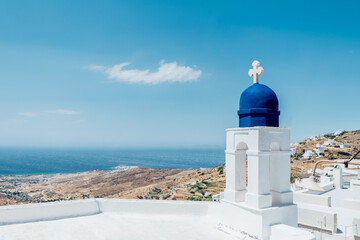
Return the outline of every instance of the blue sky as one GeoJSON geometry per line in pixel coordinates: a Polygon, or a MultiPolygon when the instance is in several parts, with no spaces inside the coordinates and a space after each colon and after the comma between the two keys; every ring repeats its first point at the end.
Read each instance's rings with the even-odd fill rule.
{"type": "Polygon", "coordinates": [[[225,128],[237,127],[238,121],[237,113],[239,97],[242,91],[253,83],[247,73],[253,60],[258,59],[265,70],[259,82],[269,86],[277,93],[281,109],[280,126],[292,128],[292,141],[297,141],[310,136],[335,131],[339,129],[351,130],[360,129],[359,93],[360,85],[360,74],[357,69],[360,64],[360,19],[358,12],[359,2],[317,1],[167,1],[5,1],[0,2],[0,146],[73,147],[179,147],[225,146],[225,128]]]}

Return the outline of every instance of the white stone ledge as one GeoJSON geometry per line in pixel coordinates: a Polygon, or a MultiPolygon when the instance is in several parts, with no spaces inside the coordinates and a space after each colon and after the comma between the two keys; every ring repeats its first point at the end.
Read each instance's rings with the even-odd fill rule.
{"type": "Polygon", "coordinates": [[[46,203],[32,204],[16,205],[4,206],[0,207],[0,225],[3,225],[17,223],[21,223],[38,221],[51,220],[74,217],[90,215],[96,214],[100,213],[99,205],[95,199],[90,199],[86,200],[81,200],[65,201],[46,203]]]}
{"type": "Polygon", "coordinates": [[[321,195],[317,195],[311,194],[294,192],[293,195],[294,203],[298,203],[313,204],[327,207],[331,207],[331,196],[321,195]]]}
{"type": "Polygon", "coordinates": [[[298,224],[310,227],[329,231],[333,233],[337,232],[337,214],[335,210],[334,210],[330,207],[325,207],[317,205],[309,204],[298,204],[298,224]]]}
{"type": "Polygon", "coordinates": [[[138,213],[145,214],[174,214],[179,215],[183,214],[194,215],[204,215],[208,214],[208,209],[209,205],[219,203],[207,202],[181,201],[163,200],[152,200],[120,199],[89,199],[85,200],[81,200],[63,201],[47,203],[0,206],[0,225],[4,225],[31,222],[61,219],[98,214],[104,212],[118,212],[126,214],[134,214],[138,213]]]}

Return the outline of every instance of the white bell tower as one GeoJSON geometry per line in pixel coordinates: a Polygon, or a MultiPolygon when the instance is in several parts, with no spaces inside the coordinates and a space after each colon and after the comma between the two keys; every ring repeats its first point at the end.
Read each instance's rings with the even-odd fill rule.
{"type": "Polygon", "coordinates": [[[297,227],[297,206],[293,204],[293,194],[290,188],[290,128],[279,128],[279,117],[278,100],[275,92],[265,85],[259,84],[258,77],[264,71],[259,62],[254,60],[253,67],[248,74],[254,78],[254,84],[243,92],[240,99],[239,120],[239,128],[231,128],[226,130],[226,188],[220,201],[220,207],[212,209],[218,217],[222,227],[237,232],[242,236],[249,236],[256,239],[270,239],[272,226],[281,224],[287,227],[297,227]]]}
{"type": "Polygon", "coordinates": [[[293,204],[292,194],[290,187],[290,129],[286,128],[270,127],[250,127],[248,128],[237,128],[227,129],[226,134],[226,188],[224,194],[224,200],[229,202],[236,203],[244,202],[249,207],[260,209],[276,206],[281,206],[293,204]]]}

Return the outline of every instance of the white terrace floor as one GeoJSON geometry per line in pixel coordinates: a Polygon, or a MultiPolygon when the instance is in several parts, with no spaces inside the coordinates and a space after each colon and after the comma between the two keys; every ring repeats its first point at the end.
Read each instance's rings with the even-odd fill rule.
{"type": "Polygon", "coordinates": [[[0,240],[20,239],[33,240],[50,239],[54,240],[61,239],[85,239],[89,240],[94,239],[155,239],[159,240],[166,239],[225,239],[238,239],[220,230],[215,221],[207,215],[207,209],[209,204],[217,204],[215,203],[205,203],[170,201],[147,201],[99,199],[98,200],[74,201],[58,203],[44,204],[38,204],[23,206],[12,206],[0,207],[0,240]]]}
{"type": "Polygon", "coordinates": [[[122,214],[108,212],[110,213],[102,213],[94,215],[56,220],[1,226],[0,231],[0,240],[15,239],[57,239],[88,239],[86,240],[98,239],[156,239],[160,240],[177,239],[225,239],[238,239],[216,229],[216,224],[206,217],[202,216],[185,215],[179,216],[174,215],[154,214],[149,215],[139,214],[122,214]]]}

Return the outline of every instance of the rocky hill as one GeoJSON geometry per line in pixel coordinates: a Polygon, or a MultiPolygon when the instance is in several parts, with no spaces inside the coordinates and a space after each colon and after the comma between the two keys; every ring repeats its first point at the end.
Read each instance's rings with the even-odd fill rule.
{"type": "MultiPolygon", "coordinates": [[[[348,159],[357,152],[360,148],[360,130],[352,131],[345,131],[339,130],[338,132],[326,134],[322,136],[317,136],[311,137],[300,142],[296,144],[294,144],[292,148],[296,149],[296,153],[292,157],[292,172],[294,176],[300,174],[305,173],[313,166],[314,162],[324,159],[334,160],[335,159],[348,159]],[[306,152],[312,152],[312,157],[306,157],[306,152]]],[[[360,159],[360,155],[358,155],[356,159],[360,159]]]]}
{"type": "Polygon", "coordinates": [[[297,154],[293,159],[297,159],[301,158],[302,154],[308,150],[314,150],[318,145],[322,146],[327,148],[323,150],[321,158],[332,159],[337,159],[348,158],[357,152],[360,148],[360,130],[355,131],[350,131],[348,132],[344,131],[343,133],[336,135],[333,133],[326,134],[322,136],[316,137],[312,137],[302,141],[296,146],[297,150],[297,154]],[[331,143],[330,145],[326,145],[327,143],[331,143]]]}
{"type": "Polygon", "coordinates": [[[184,170],[176,169],[161,169],[137,168],[122,172],[116,171],[94,171],[82,173],[69,174],[49,175],[11,176],[0,176],[0,205],[29,203],[48,202],[62,200],[82,199],[98,197],[104,198],[153,199],[184,200],[212,200],[212,195],[221,192],[225,186],[225,175],[223,171],[223,165],[212,169],[195,170],[195,169],[184,170]]]}

